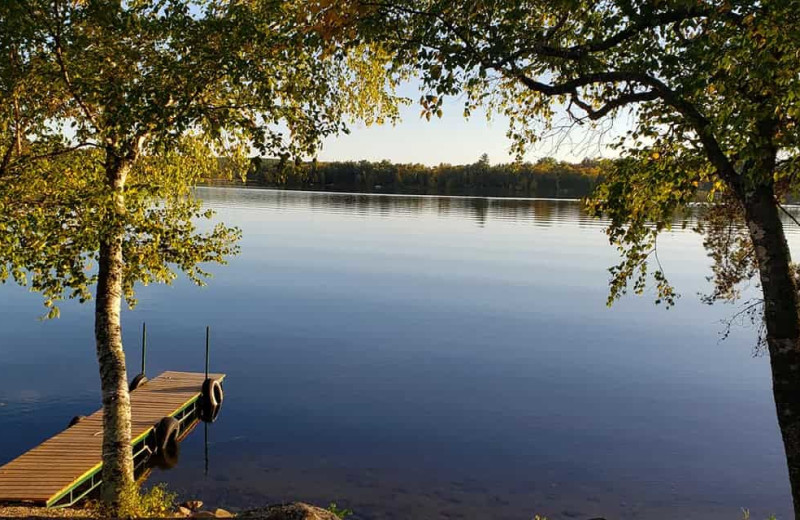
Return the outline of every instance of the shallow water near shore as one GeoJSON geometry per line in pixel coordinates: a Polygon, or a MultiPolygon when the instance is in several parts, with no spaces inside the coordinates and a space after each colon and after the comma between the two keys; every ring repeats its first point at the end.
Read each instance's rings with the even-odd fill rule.
{"type": "MultiPolygon", "coordinates": [[[[197,192],[222,222],[242,228],[241,254],[224,267],[211,267],[214,277],[203,289],[181,279],[174,285],[139,288],[139,307],[122,315],[130,378],[138,371],[141,322],[148,323],[148,375],[168,370],[203,370],[204,325],[212,326],[211,369],[227,374],[224,406],[218,421],[208,427],[208,472],[205,468],[203,424],[182,444],[180,465],[170,471],[155,471],[149,482],[165,482],[183,498],[200,498],[210,506],[233,510],[296,499],[325,506],[332,501],[363,519],[530,518],[537,513],[553,518],[738,519],[744,506],[755,520],[773,514],[789,519],[792,503],[772,398],[767,357],[754,357],[755,330],[736,327],[728,340],[719,342],[720,322],[737,311],[733,305],[703,306],[696,293],[708,291],[709,262],[699,235],[678,225],[659,240],[659,259],[682,296],[673,310],[652,305],[653,295],[627,297],[607,309],[607,268],[617,261],[599,222],[586,216],[575,201],[338,194],[206,187],[197,192]]],[[[99,408],[99,383],[94,352],[92,306],[64,303],[60,320],[40,323],[41,298],[13,285],[0,286],[0,437],[0,462],[4,463],[64,428],[72,416],[99,408]]],[[[796,254],[800,236],[790,229],[790,242],[796,254]]]]}

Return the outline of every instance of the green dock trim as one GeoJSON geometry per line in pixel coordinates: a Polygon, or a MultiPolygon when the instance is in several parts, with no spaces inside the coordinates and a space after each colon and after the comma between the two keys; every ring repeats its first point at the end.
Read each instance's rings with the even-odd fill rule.
{"type": "MultiPolygon", "coordinates": [[[[0,501],[45,503],[46,507],[63,507],[72,505],[84,498],[101,485],[102,460],[95,463],[84,472],[44,500],[50,492],[39,489],[31,494],[32,498],[26,499],[18,489],[22,485],[36,488],[36,468],[23,470],[32,474],[20,482],[14,481],[14,474],[20,474],[21,469],[40,464],[44,467],[38,470],[44,475],[51,476],[50,472],[59,467],[58,463],[65,459],[73,465],[79,465],[82,460],[96,456],[90,453],[97,453],[97,432],[87,439],[87,445],[94,445],[85,455],[62,456],[56,455],[52,463],[42,463],[42,454],[49,449],[64,450],[63,446],[58,449],[59,439],[69,428],[0,468],[0,501]],[[26,458],[28,454],[41,448],[40,455],[26,458]],[[6,493],[4,486],[10,489],[6,493]]],[[[178,419],[181,424],[179,438],[183,438],[194,428],[199,418],[198,404],[204,373],[166,372],[131,393],[133,423],[139,417],[139,423],[150,418],[168,416],[178,419]],[[163,415],[158,410],[158,402],[152,400],[152,395],[167,396],[174,402],[181,399],[181,395],[188,396],[181,404],[163,415]],[[144,399],[134,407],[137,396],[144,399]],[[155,387],[159,393],[149,392],[155,387]]],[[[153,425],[146,428],[133,439],[131,444],[137,471],[153,451],[156,418],[153,425]]],[[[89,416],[95,425],[99,423],[102,432],[102,409],[89,416]]],[[[75,444],[74,432],[68,435],[67,446],[75,444]]],[[[220,381],[225,379],[225,374],[210,374],[214,378],[220,381]]]]}
{"type": "MultiPolygon", "coordinates": [[[[101,479],[94,485],[90,489],[66,503],[59,504],[60,501],[81,485],[95,476],[102,471],[102,463],[101,461],[87,471],[72,483],[65,487],[56,495],[46,502],[46,507],[68,507],[76,503],[102,483],[101,479]]],[[[132,440],[132,448],[135,456],[144,450],[136,450],[136,445],[146,440],[156,430],[154,425],[132,440]]],[[[190,407],[194,407],[200,397],[200,393],[167,415],[171,417],[176,417],[190,407]]],[[[224,379],[225,375],[223,374],[217,378],[221,383],[224,379]]],[[[183,423],[180,431],[184,431],[183,423]]],[[[181,423],[186,416],[180,419],[181,423]]]]}

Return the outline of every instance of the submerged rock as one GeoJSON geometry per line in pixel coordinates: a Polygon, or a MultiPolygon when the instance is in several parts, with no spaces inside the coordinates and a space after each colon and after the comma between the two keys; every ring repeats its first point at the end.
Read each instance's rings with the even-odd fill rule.
{"type": "Polygon", "coordinates": [[[266,520],[340,520],[337,516],[330,511],[304,503],[297,502],[289,504],[276,505],[245,511],[237,515],[237,518],[258,518],[266,520]]]}

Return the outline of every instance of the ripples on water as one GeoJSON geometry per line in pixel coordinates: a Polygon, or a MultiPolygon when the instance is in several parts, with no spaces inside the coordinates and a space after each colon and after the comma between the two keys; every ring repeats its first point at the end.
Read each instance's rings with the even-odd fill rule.
{"type": "MultiPolygon", "coordinates": [[[[259,189],[231,189],[222,190],[200,189],[201,197],[214,207],[221,208],[255,209],[288,212],[317,212],[366,217],[440,217],[462,219],[467,218],[482,226],[489,220],[501,220],[522,225],[532,224],[543,226],[565,224],[601,228],[607,226],[609,220],[590,216],[584,209],[580,201],[571,199],[545,199],[430,196],[318,192],[259,189]]],[[[698,204],[687,209],[686,214],[677,214],[671,225],[675,228],[694,228],[703,210],[703,205],[698,204]]],[[[799,234],[800,230],[786,215],[782,215],[787,234],[799,234]]],[[[787,211],[795,218],[800,218],[800,206],[786,206],[787,211]]]]}
{"type": "Polygon", "coordinates": [[[530,223],[546,226],[564,222],[576,223],[591,226],[602,226],[603,222],[588,216],[574,200],[458,197],[362,194],[240,189],[203,197],[213,206],[221,208],[257,208],[261,210],[332,213],[351,216],[384,217],[400,216],[407,217],[441,217],[461,219],[467,218],[482,226],[489,220],[503,220],[523,225],[530,223]]]}
{"type": "MultiPolygon", "coordinates": [[[[213,507],[238,508],[292,499],[354,509],[357,519],[498,518],[531,519],[536,512],[552,518],[736,519],[747,506],[758,519],[774,513],[787,518],[790,508],[786,470],[772,404],[767,359],[752,357],[754,331],[738,328],[727,342],[718,343],[719,321],[731,315],[733,306],[703,306],[695,294],[708,290],[708,261],[699,236],[677,223],[660,243],[660,259],[683,297],[672,311],[652,306],[652,294],[626,298],[607,310],[607,267],[617,260],[597,220],[590,219],[575,201],[364,195],[240,189],[201,189],[197,192],[225,223],[242,228],[241,254],[224,267],[214,267],[209,287],[200,289],[180,279],[174,287],[141,287],[136,311],[122,313],[126,349],[136,365],[141,321],[149,324],[148,375],[167,370],[203,370],[204,325],[212,325],[211,370],[227,372],[225,405],[218,421],[209,428],[209,474],[205,474],[202,431],[186,439],[177,469],[155,473],[150,482],[165,481],[184,498],[199,497],[213,507]]],[[[60,320],[41,323],[41,298],[9,285],[0,287],[0,356],[0,461],[6,461],[63,428],[72,416],[95,410],[99,401],[91,307],[65,303],[60,320]]]]}

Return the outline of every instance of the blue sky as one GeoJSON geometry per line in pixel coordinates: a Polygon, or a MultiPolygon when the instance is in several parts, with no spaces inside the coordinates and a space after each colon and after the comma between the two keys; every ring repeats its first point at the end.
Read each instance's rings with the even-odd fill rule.
{"type": "MultiPolygon", "coordinates": [[[[467,121],[463,116],[463,100],[451,99],[445,101],[443,118],[434,118],[428,121],[420,117],[420,108],[416,101],[402,108],[402,120],[394,126],[390,125],[366,127],[362,124],[352,125],[350,134],[327,139],[317,157],[322,161],[364,160],[377,161],[385,159],[395,162],[407,163],[411,162],[435,165],[442,163],[463,164],[476,162],[482,153],[487,153],[492,163],[512,162],[514,158],[509,153],[509,141],[506,136],[507,122],[504,118],[496,117],[488,122],[484,113],[474,113],[467,121]]],[[[599,146],[572,146],[565,144],[555,147],[551,141],[539,145],[528,152],[524,159],[534,161],[545,156],[552,156],[562,160],[579,161],[585,157],[612,156],[611,152],[599,146]]],[[[415,100],[420,96],[414,85],[402,86],[400,93],[415,100]]],[[[575,129],[572,133],[573,141],[580,141],[587,135],[585,131],[575,129]]]]}

